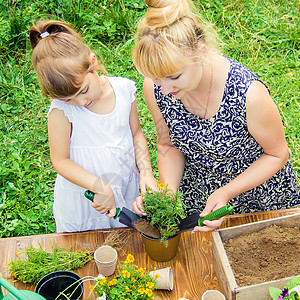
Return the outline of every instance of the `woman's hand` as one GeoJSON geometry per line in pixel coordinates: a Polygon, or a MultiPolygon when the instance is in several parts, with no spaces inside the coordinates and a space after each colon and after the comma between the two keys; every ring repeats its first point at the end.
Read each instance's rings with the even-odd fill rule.
{"type": "MultiPolygon", "coordinates": [[[[230,200],[222,187],[214,192],[208,197],[206,206],[205,207],[203,211],[201,212],[200,217],[203,217],[212,212],[226,205],[229,200],[230,200]]],[[[221,225],[225,218],[224,217],[220,218],[221,219],[210,221],[211,220],[206,220],[202,223],[206,225],[204,226],[198,226],[194,227],[192,233],[199,232],[206,232],[211,231],[215,229],[221,225]]]]}
{"type": "Polygon", "coordinates": [[[92,207],[102,214],[106,214],[107,217],[114,217],[116,214],[116,208],[114,196],[113,192],[109,184],[102,180],[98,178],[95,182],[93,190],[94,190],[95,196],[94,194],[94,199],[92,203],[92,207]]]}

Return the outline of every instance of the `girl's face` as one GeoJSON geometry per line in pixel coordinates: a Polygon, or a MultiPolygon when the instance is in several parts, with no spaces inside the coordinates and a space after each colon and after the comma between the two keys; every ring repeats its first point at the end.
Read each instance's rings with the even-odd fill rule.
{"type": "Polygon", "coordinates": [[[99,100],[100,98],[102,88],[101,87],[100,77],[96,71],[91,72],[87,73],[85,77],[81,87],[76,95],[64,101],[71,105],[82,106],[89,108],[93,107],[99,100]]]}
{"type": "Polygon", "coordinates": [[[188,93],[195,90],[198,87],[202,77],[202,63],[195,63],[184,67],[177,72],[171,75],[161,79],[153,79],[153,81],[156,85],[161,86],[161,92],[166,95],[170,94],[179,99],[183,97],[188,93]]]}

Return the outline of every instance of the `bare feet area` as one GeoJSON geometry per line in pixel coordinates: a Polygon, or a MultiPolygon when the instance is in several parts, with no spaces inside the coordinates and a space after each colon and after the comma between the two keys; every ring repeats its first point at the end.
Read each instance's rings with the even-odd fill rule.
{"type": "Polygon", "coordinates": [[[276,280],[283,278],[295,276],[300,274],[300,227],[282,227],[274,225],[260,231],[240,236],[236,238],[230,239],[224,242],[225,249],[238,286],[246,286],[276,280]]]}

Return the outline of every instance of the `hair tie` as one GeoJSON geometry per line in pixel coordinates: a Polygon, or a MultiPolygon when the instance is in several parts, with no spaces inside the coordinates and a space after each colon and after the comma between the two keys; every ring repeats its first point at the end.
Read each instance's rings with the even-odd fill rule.
{"type": "Polygon", "coordinates": [[[41,32],[40,36],[42,39],[45,38],[50,35],[48,31],[46,31],[42,33],[41,32]]]}

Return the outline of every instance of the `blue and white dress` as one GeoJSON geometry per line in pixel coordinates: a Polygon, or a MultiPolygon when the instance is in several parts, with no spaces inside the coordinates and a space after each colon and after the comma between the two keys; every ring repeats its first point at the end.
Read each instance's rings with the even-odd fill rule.
{"type": "MultiPolygon", "coordinates": [[[[180,187],[182,194],[182,200],[186,207],[187,216],[204,210],[207,199],[214,191],[228,183],[250,166],[254,161],[262,155],[263,149],[247,130],[246,109],[246,94],[252,80],[259,80],[257,75],[240,63],[228,58],[231,64],[225,86],[222,102],[216,115],[209,119],[203,119],[187,111],[181,101],[170,94],[162,95],[160,86],[155,86],[154,92],[157,103],[168,127],[171,141],[175,147],[181,151],[186,157],[186,165],[180,187]]],[[[289,160],[285,166],[266,182],[253,189],[241,194],[233,199],[228,203],[234,206],[235,213],[245,213],[288,208],[300,204],[300,188],[289,160]]]]}

